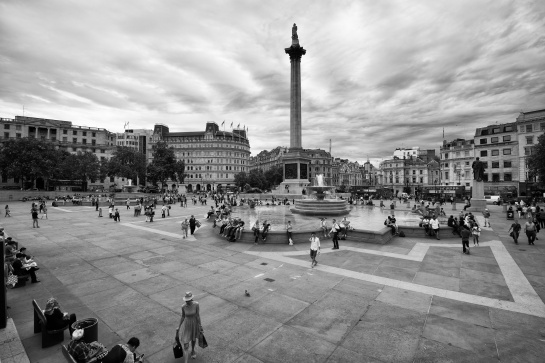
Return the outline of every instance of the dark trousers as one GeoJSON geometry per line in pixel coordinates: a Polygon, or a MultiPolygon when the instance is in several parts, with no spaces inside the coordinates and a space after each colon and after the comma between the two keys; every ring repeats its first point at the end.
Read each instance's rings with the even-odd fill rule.
{"type": "Polygon", "coordinates": [[[338,236],[339,232],[334,232],[333,237],[333,241],[334,247],[335,249],[339,249],[339,241],[338,236]]]}
{"type": "Polygon", "coordinates": [[[536,237],[536,232],[534,231],[527,231],[526,234],[528,238],[528,243],[533,245],[536,237]]]}
{"type": "Polygon", "coordinates": [[[462,240],[463,248],[463,252],[466,253],[464,252],[469,251],[469,240],[462,240]],[[467,246],[467,250],[466,248],[467,246]]]}
{"type": "Polygon", "coordinates": [[[259,238],[259,229],[254,229],[254,234],[255,240],[254,238],[254,243],[257,243],[259,238]]]}
{"type": "Polygon", "coordinates": [[[32,283],[33,282],[37,281],[36,272],[34,271],[37,271],[35,267],[33,267],[28,270],[27,271],[31,278],[32,283]]]}
{"type": "Polygon", "coordinates": [[[190,225],[191,236],[192,234],[193,236],[196,227],[194,226],[196,225],[190,225]]]}

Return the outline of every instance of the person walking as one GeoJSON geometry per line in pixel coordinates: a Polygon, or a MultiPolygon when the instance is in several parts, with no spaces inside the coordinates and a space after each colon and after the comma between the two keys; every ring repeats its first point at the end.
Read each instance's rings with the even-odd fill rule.
{"type": "Polygon", "coordinates": [[[471,233],[468,227],[466,226],[464,226],[461,230],[460,234],[461,234],[463,249],[463,253],[469,255],[470,253],[469,242],[469,238],[471,234],[471,233]]]}
{"type": "Polygon", "coordinates": [[[33,228],[40,228],[38,222],[38,210],[36,208],[32,208],[31,210],[31,214],[33,222],[33,228]]]}
{"type": "Polygon", "coordinates": [[[518,219],[515,219],[513,223],[510,227],[508,231],[509,234],[513,239],[516,245],[517,243],[518,245],[518,238],[522,227],[521,226],[519,223],[518,219]]]}
{"type": "Polygon", "coordinates": [[[130,208],[130,198],[127,198],[126,203],[126,209],[129,210],[130,208]]]}
{"type": "Polygon", "coordinates": [[[311,268],[312,268],[318,264],[316,259],[318,254],[320,250],[320,241],[318,237],[317,238],[314,232],[312,232],[310,237],[309,240],[311,244],[310,243],[310,248],[311,268]]]}
{"type": "Polygon", "coordinates": [[[190,231],[191,231],[191,235],[193,235],[196,228],[196,220],[194,216],[195,215],[191,215],[191,217],[189,221],[190,231]]]}
{"type": "Polygon", "coordinates": [[[7,204],[5,207],[5,217],[11,217],[10,212],[9,206],[7,204]]]}
{"type": "Polygon", "coordinates": [[[527,236],[529,245],[534,245],[534,242],[536,238],[536,228],[535,224],[532,220],[528,220],[525,224],[525,232],[527,236]]]}
{"type": "Polygon", "coordinates": [[[477,223],[473,223],[471,229],[472,234],[473,238],[474,246],[476,245],[478,246],[479,244],[479,240],[481,229],[478,225],[477,223]]]}
{"type": "Polygon", "coordinates": [[[339,245],[338,240],[339,242],[339,238],[338,236],[341,229],[339,225],[336,221],[336,219],[333,219],[332,224],[332,228],[330,232],[331,233],[333,233],[333,243],[334,247],[331,249],[339,249],[339,245]]]}
{"type": "Polygon", "coordinates": [[[484,223],[484,227],[491,227],[489,220],[490,216],[490,213],[488,209],[486,209],[483,211],[484,223]]]}
{"type": "Polygon", "coordinates": [[[41,218],[42,220],[45,216],[46,221],[48,219],[47,212],[47,207],[44,203],[43,208],[43,216],[42,214],[41,218]]]}
{"type": "Polygon", "coordinates": [[[258,243],[259,236],[260,232],[260,227],[259,220],[256,220],[256,221],[252,227],[252,229],[254,236],[254,245],[257,245],[258,243]]]}
{"type": "Polygon", "coordinates": [[[434,215],[430,221],[430,225],[432,229],[433,233],[436,237],[437,240],[440,240],[439,235],[439,221],[435,215],[434,215]]]}
{"type": "Polygon", "coordinates": [[[287,236],[288,238],[288,243],[289,245],[293,245],[292,232],[293,227],[292,226],[291,221],[288,221],[286,225],[287,236]]]}
{"type": "Polygon", "coordinates": [[[324,218],[320,218],[320,227],[323,233],[323,236],[324,238],[327,237],[327,232],[326,219],[324,218]]]}
{"type": "Polygon", "coordinates": [[[183,234],[183,238],[186,239],[184,238],[188,237],[189,222],[187,218],[186,217],[182,223],[181,222],[181,227],[183,234]]]}
{"type": "Polygon", "coordinates": [[[182,316],[178,327],[176,330],[176,334],[185,352],[185,363],[187,363],[190,354],[192,359],[196,359],[195,344],[200,335],[203,331],[200,315],[200,310],[198,302],[194,301],[192,292],[186,292],[186,293],[183,299],[185,303],[182,307],[182,316]],[[190,342],[191,344],[191,352],[188,352],[190,342]]]}

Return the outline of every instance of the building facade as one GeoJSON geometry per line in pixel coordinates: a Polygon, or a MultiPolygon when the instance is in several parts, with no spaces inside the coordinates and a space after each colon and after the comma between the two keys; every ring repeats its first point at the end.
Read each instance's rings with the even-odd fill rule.
{"type": "Polygon", "coordinates": [[[507,123],[505,124],[496,124],[481,128],[477,128],[474,137],[474,156],[479,158],[486,166],[484,177],[486,195],[501,195],[518,190],[519,176],[519,149],[516,123],[507,123]]]}
{"type": "MultiPolygon", "coordinates": [[[[190,132],[170,132],[168,126],[161,124],[156,124],[151,139],[151,149],[158,141],[164,141],[174,149],[177,160],[183,160],[185,164],[185,180],[184,185],[187,191],[214,191],[220,188],[225,190],[234,187],[234,176],[240,172],[249,172],[250,164],[250,145],[245,130],[235,129],[231,132],[220,131],[219,126],[214,122],[207,122],[204,131],[190,132]]],[[[177,181],[170,181],[165,189],[178,189],[181,184],[177,181]]]]}
{"type": "Polygon", "coordinates": [[[124,133],[116,133],[116,146],[128,147],[136,150],[145,155],[148,162],[152,160],[151,138],[153,134],[153,130],[143,129],[125,129],[124,133]]]}
{"type": "Polygon", "coordinates": [[[534,192],[538,191],[536,183],[537,180],[529,174],[528,165],[527,161],[529,156],[533,154],[534,146],[538,143],[538,139],[545,131],[545,109],[528,112],[521,112],[516,120],[518,146],[519,170],[518,176],[519,180],[519,191],[521,195],[530,195],[534,192]]]}
{"type": "Polygon", "coordinates": [[[441,183],[441,185],[448,186],[464,186],[467,191],[471,190],[473,175],[471,165],[475,159],[474,150],[474,140],[456,139],[447,143],[446,139],[440,149],[441,183]]]}
{"type": "Polygon", "coordinates": [[[418,157],[412,157],[403,159],[395,158],[383,161],[380,164],[378,176],[378,182],[381,187],[391,189],[394,196],[404,192],[410,194],[418,195],[418,193],[424,186],[441,185],[439,169],[439,164],[436,160],[426,161],[418,157]]]}
{"type": "MultiPolygon", "coordinates": [[[[2,140],[25,138],[35,138],[53,143],[57,149],[65,150],[71,153],[84,152],[92,152],[102,161],[110,159],[116,146],[116,134],[102,128],[98,128],[74,125],[69,121],[20,116],[16,116],[14,119],[4,118],[0,119],[0,127],[3,131],[2,136],[2,140]]],[[[109,178],[105,180],[88,181],[88,187],[90,190],[94,188],[107,188],[113,183],[122,183],[122,178],[109,178]]],[[[7,178],[2,178],[2,187],[19,186],[21,181],[7,178]]],[[[45,181],[38,177],[35,187],[41,189],[45,189],[45,181]]]]}

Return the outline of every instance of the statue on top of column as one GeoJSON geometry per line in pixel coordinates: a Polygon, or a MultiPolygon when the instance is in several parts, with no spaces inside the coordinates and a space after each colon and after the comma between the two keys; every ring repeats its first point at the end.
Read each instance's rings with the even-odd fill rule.
{"type": "Polygon", "coordinates": [[[479,160],[478,156],[475,161],[472,163],[472,167],[474,175],[474,180],[477,181],[483,181],[484,178],[485,164],[479,160]]]}
{"type": "Polygon", "coordinates": [[[298,39],[297,31],[297,27],[295,23],[294,22],[292,29],[292,39],[298,39]]]}

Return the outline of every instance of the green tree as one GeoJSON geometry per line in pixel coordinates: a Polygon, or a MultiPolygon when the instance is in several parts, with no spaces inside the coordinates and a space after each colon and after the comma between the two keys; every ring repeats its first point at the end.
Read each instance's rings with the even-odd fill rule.
{"type": "Polygon", "coordinates": [[[147,172],[147,178],[151,183],[156,184],[160,182],[163,188],[166,186],[167,179],[176,180],[182,184],[185,178],[185,165],[183,161],[177,161],[174,152],[174,148],[168,147],[167,143],[163,141],[159,141],[154,147],[153,156],[153,161],[148,165],[147,172]]]}
{"type": "Polygon", "coordinates": [[[264,176],[268,184],[264,186],[267,189],[272,189],[273,186],[276,186],[283,182],[283,166],[279,165],[280,166],[275,166],[267,170],[264,174],[264,176]]]}
{"type": "Polygon", "coordinates": [[[234,175],[234,184],[242,190],[247,183],[248,181],[248,174],[245,172],[241,172],[234,175]]]}
{"type": "Polygon", "coordinates": [[[8,140],[2,144],[0,152],[0,168],[5,175],[12,178],[19,178],[23,186],[25,181],[33,181],[39,177],[46,179],[50,178],[55,172],[55,168],[58,157],[58,153],[53,144],[48,142],[31,138],[23,138],[19,139],[12,139],[8,140]]]}
{"type": "Polygon", "coordinates": [[[527,160],[529,172],[532,178],[537,177],[538,183],[545,186],[545,134],[543,134],[538,137],[538,143],[534,146],[532,150],[532,154],[527,160]]]}
{"type": "Polygon", "coordinates": [[[87,181],[88,179],[92,182],[100,178],[100,162],[98,158],[94,153],[90,152],[77,152],[77,154],[73,155],[73,160],[74,178],[77,180],[81,180],[83,184],[83,191],[87,191],[87,181]]]}
{"type": "Polygon", "coordinates": [[[145,177],[146,171],[146,159],[145,155],[132,148],[118,146],[112,157],[107,164],[107,175],[112,176],[116,176],[134,180],[136,182],[138,176],[142,181],[145,177]]]}
{"type": "Polygon", "coordinates": [[[263,189],[267,186],[267,181],[263,172],[261,169],[252,169],[248,175],[248,179],[247,181],[251,186],[255,188],[263,189]]]}

